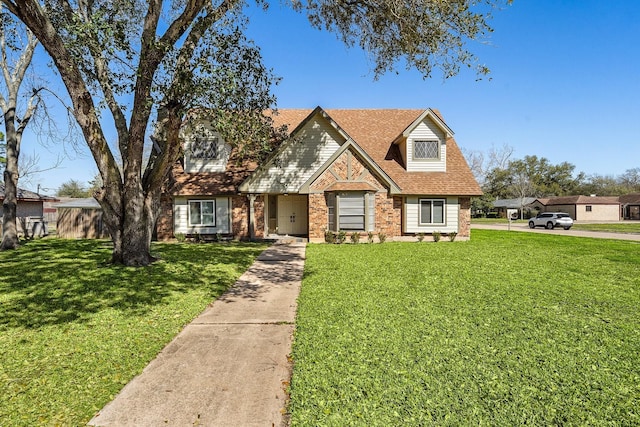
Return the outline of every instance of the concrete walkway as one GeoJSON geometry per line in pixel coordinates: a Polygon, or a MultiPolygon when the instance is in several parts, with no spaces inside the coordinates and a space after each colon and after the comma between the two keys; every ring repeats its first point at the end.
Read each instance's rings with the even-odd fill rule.
{"type": "Polygon", "coordinates": [[[291,375],[289,359],[296,310],[305,257],[305,243],[274,244],[265,250],[229,291],[215,301],[160,352],[158,356],[88,423],[94,426],[285,426],[286,387],[291,375]]]}

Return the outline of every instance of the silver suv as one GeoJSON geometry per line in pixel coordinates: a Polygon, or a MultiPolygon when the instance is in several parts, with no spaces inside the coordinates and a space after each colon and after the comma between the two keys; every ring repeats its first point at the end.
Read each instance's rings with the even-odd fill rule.
{"type": "Polygon", "coordinates": [[[565,230],[569,230],[573,224],[573,220],[567,213],[557,212],[543,212],[534,217],[530,219],[528,224],[530,229],[540,226],[544,227],[547,229],[552,229],[558,226],[562,226],[565,230]]]}

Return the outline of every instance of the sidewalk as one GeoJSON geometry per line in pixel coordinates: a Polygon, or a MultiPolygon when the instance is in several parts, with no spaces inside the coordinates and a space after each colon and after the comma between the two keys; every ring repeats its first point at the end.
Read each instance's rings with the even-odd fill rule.
{"type": "Polygon", "coordinates": [[[229,291],[215,301],[160,352],[158,356],[88,423],[95,426],[285,426],[286,387],[290,378],[290,365],[288,358],[291,348],[296,308],[296,300],[299,293],[305,257],[305,243],[276,244],[265,250],[229,291]]]}

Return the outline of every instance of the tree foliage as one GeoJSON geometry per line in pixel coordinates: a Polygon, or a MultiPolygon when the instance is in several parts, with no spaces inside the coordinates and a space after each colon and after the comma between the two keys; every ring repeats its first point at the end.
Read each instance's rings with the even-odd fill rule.
{"type": "Polygon", "coordinates": [[[65,182],[58,188],[56,192],[56,196],[61,197],[65,197],[82,198],[90,196],[89,191],[83,186],[81,182],[72,179],[65,182]]]}
{"type": "MultiPolygon", "coordinates": [[[[195,116],[204,117],[235,148],[238,159],[257,157],[270,151],[283,132],[272,128],[271,116],[263,113],[276,105],[271,90],[277,79],[261,62],[260,51],[244,34],[246,22],[243,0],[149,0],[102,0],[82,1],[58,0],[0,0],[30,28],[50,55],[70,95],[74,114],[96,163],[103,185],[96,195],[103,209],[103,218],[114,243],[113,261],[133,265],[145,265],[152,261],[150,242],[158,211],[160,191],[172,165],[180,154],[182,126],[195,116]],[[116,141],[107,141],[104,125],[114,122],[116,141]],[[148,160],[143,156],[145,144],[153,145],[148,160]]],[[[406,67],[415,67],[427,78],[435,68],[440,68],[446,77],[456,74],[462,66],[477,66],[480,74],[487,73],[467,47],[469,42],[484,38],[491,30],[487,23],[492,7],[504,3],[499,0],[451,0],[447,1],[415,0],[404,2],[388,0],[365,0],[354,2],[330,2],[325,0],[293,1],[289,3],[297,10],[307,14],[313,26],[334,31],[348,46],[359,45],[372,56],[376,78],[405,60],[406,67]]]]}
{"type": "Polygon", "coordinates": [[[497,198],[541,197],[571,195],[578,191],[581,183],[584,178],[584,174],[580,173],[574,176],[575,166],[567,162],[554,165],[547,158],[529,155],[521,159],[513,160],[509,162],[506,168],[496,168],[488,175],[484,190],[497,198]]]}

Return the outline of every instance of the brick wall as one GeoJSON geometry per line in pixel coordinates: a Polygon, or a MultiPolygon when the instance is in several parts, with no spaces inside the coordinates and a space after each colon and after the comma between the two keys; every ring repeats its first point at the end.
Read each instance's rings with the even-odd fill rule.
{"type": "Polygon", "coordinates": [[[469,197],[459,197],[459,206],[458,229],[458,236],[466,238],[470,237],[471,219],[471,202],[469,197]]]}
{"type": "Polygon", "coordinates": [[[308,221],[309,235],[309,239],[324,239],[324,233],[328,226],[328,208],[325,194],[310,194],[308,199],[309,211],[308,221]]]}
{"type": "Polygon", "coordinates": [[[265,197],[262,195],[256,197],[254,204],[254,226],[255,238],[260,239],[264,238],[265,223],[264,219],[265,209],[265,197]]]}
{"type": "Polygon", "coordinates": [[[156,228],[156,234],[158,240],[168,240],[174,237],[173,230],[173,201],[171,197],[163,195],[160,202],[160,210],[157,221],[156,228]]]}
{"type": "Polygon", "coordinates": [[[244,196],[231,196],[231,201],[232,235],[233,233],[234,238],[241,239],[248,239],[249,235],[248,224],[248,198],[244,196]]]}

